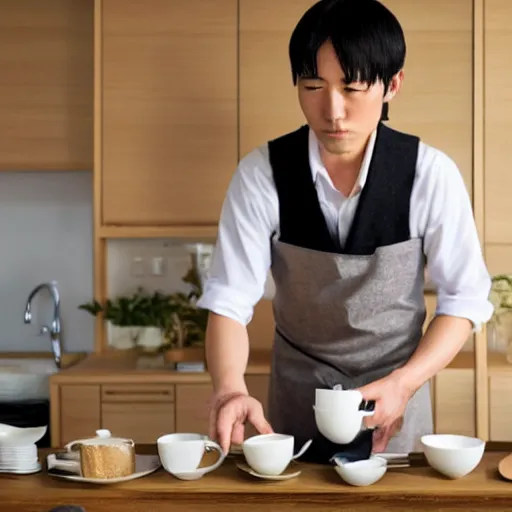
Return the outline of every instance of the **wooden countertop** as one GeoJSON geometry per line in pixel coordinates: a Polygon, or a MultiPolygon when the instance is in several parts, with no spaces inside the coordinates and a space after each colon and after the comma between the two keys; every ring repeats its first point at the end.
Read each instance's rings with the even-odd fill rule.
{"type": "MultiPolygon", "coordinates": [[[[130,350],[115,350],[99,354],[91,354],[74,366],[54,374],[50,378],[51,383],[58,384],[82,382],[87,383],[135,383],[139,382],[150,383],[154,382],[165,383],[210,382],[209,372],[177,372],[171,367],[164,364],[161,358],[130,350]]],[[[251,351],[247,368],[246,375],[268,375],[270,371],[271,350],[261,349],[251,351]]]]}
{"type": "MultiPolygon", "coordinates": [[[[298,478],[280,482],[258,480],[238,470],[233,459],[228,457],[220,468],[197,481],[189,482],[177,480],[162,468],[147,477],[113,486],[82,484],[60,480],[43,472],[33,475],[0,475],[0,485],[2,489],[1,510],[23,512],[45,512],[58,505],[74,504],[83,506],[87,512],[178,511],[238,511],[242,502],[246,511],[260,511],[262,506],[271,506],[272,511],[310,510],[317,511],[350,510],[372,511],[393,508],[394,512],[426,510],[462,510],[466,511],[487,510],[512,511],[512,483],[501,479],[496,470],[499,460],[509,452],[485,453],[479,466],[474,472],[459,480],[448,480],[430,468],[390,469],[378,483],[368,487],[353,487],[344,483],[331,467],[300,463],[302,473],[298,478]]],[[[42,449],[42,458],[48,452],[42,449]]]]}

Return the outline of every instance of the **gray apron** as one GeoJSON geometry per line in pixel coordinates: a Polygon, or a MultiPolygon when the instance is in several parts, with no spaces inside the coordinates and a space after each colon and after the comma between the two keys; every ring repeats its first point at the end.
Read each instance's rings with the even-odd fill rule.
{"type": "MultiPolygon", "coordinates": [[[[408,231],[408,206],[415,170],[417,141],[380,126],[367,182],[364,188],[347,243],[348,254],[321,235],[319,208],[313,197],[311,174],[303,148],[306,135],[304,128],[288,136],[287,144],[271,146],[271,160],[280,202],[280,237],[272,242],[272,273],[276,290],[273,305],[276,324],[269,395],[269,420],[275,431],[295,435],[297,447],[310,438],[323,442],[315,423],[313,407],[316,388],[331,388],[340,383],[344,389],[353,389],[382,378],[405,364],[414,352],[421,338],[425,316],[424,289],[424,258],[421,239],[410,239],[408,231]],[[291,146],[297,150],[300,135],[302,150],[294,152],[293,169],[304,169],[292,176],[303,195],[297,198],[286,189],[285,157],[291,146]],[[393,180],[393,190],[386,190],[389,180],[393,180]],[[397,179],[408,174],[410,179],[397,179]]],[[[430,390],[428,382],[416,392],[407,405],[402,430],[388,443],[387,452],[407,452],[420,450],[419,438],[433,430],[430,390]]],[[[330,452],[323,455],[323,462],[339,450],[339,446],[327,445],[330,452]]]]}

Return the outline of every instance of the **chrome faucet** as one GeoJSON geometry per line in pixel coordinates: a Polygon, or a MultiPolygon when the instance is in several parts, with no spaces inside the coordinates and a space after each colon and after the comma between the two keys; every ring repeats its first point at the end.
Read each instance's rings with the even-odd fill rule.
{"type": "Polygon", "coordinates": [[[41,328],[40,333],[45,334],[49,333],[55,362],[58,368],[61,368],[61,334],[60,311],[60,297],[56,281],[52,281],[51,283],[43,283],[34,288],[31,292],[27,300],[24,316],[24,324],[30,324],[32,319],[31,307],[31,303],[35,295],[42,289],[47,289],[51,296],[54,304],[53,319],[50,326],[44,324],[41,328]]]}

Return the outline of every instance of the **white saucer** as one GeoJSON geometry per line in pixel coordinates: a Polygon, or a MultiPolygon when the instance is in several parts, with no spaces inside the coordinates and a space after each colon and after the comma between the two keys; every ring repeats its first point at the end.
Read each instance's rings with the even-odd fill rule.
{"type": "Polygon", "coordinates": [[[52,467],[48,467],[48,474],[53,477],[74,482],[80,482],[106,485],[120,483],[136,479],[151,474],[161,467],[160,459],[158,455],[144,455],[136,454],[136,464],[135,473],[124,477],[106,479],[94,478],[87,478],[77,475],[55,473],[51,471],[52,467]]]}
{"type": "Polygon", "coordinates": [[[291,470],[290,466],[293,466],[293,462],[282,474],[273,476],[269,475],[263,475],[256,472],[247,464],[242,462],[236,463],[237,468],[253,476],[261,479],[279,481],[287,480],[295,478],[301,474],[300,470],[295,471],[291,470]]]}

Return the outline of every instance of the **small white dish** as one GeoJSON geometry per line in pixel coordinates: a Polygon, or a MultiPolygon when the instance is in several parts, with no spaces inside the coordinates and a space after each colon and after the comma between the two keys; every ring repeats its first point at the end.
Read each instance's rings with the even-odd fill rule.
{"type": "Polygon", "coordinates": [[[295,471],[289,469],[294,466],[292,464],[282,473],[278,475],[266,475],[260,474],[255,471],[247,464],[240,462],[236,464],[238,469],[249,474],[254,477],[266,480],[270,480],[279,481],[287,480],[298,477],[301,473],[300,469],[295,471]]]}
{"type": "Polygon", "coordinates": [[[336,458],[334,459],[335,463],[334,469],[342,479],[344,481],[350,485],[355,486],[368,486],[373,484],[380,480],[383,477],[387,470],[387,461],[383,458],[376,456],[371,456],[369,459],[345,463],[336,458]]]}
{"type": "Polygon", "coordinates": [[[445,476],[452,479],[458,479],[472,472],[479,464],[484,454],[486,442],[478,438],[460,435],[448,434],[431,434],[422,436],[421,441],[424,448],[425,456],[430,466],[445,476]]]}
{"type": "Polygon", "coordinates": [[[37,443],[45,434],[47,430],[47,426],[39,427],[32,427],[22,428],[0,423],[0,446],[25,446],[37,443]]]}
{"type": "MultiPolygon", "coordinates": [[[[80,475],[66,474],[60,474],[51,470],[54,469],[67,469],[59,463],[64,462],[62,461],[56,460],[54,453],[47,456],[48,473],[49,475],[56,478],[71,481],[106,485],[120,483],[140,478],[153,473],[161,467],[160,459],[158,455],[144,455],[136,454],[136,466],[134,474],[117,478],[104,479],[94,478],[85,478],[80,475]]],[[[72,462],[70,461],[63,461],[65,462],[72,462]]]]}
{"type": "Polygon", "coordinates": [[[0,473],[19,474],[31,474],[36,473],[41,471],[41,465],[40,463],[36,463],[35,465],[27,468],[23,467],[17,468],[10,468],[4,467],[0,468],[0,473]]]}

